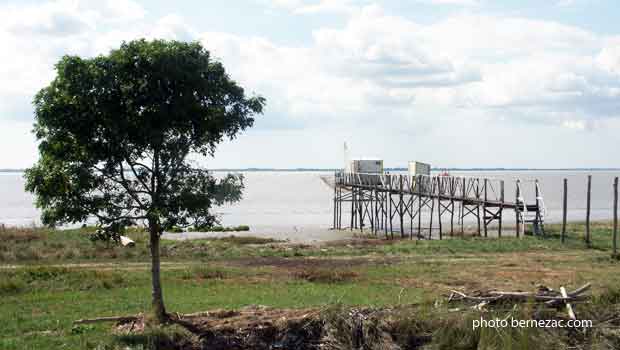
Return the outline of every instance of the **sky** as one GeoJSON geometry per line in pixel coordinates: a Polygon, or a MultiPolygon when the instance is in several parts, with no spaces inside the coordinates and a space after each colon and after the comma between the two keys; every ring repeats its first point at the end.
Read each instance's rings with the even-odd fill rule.
{"type": "Polygon", "coordinates": [[[32,132],[34,95],[54,78],[54,64],[65,54],[89,57],[107,53],[124,41],[140,38],[159,38],[201,42],[224,65],[231,77],[244,87],[247,94],[264,96],[268,101],[263,115],[256,118],[255,126],[232,141],[221,144],[214,158],[200,160],[205,167],[216,168],[331,168],[343,166],[345,141],[351,157],[374,157],[383,159],[387,167],[405,167],[410,160],[424,161],[436,167],[524,167],[533,168],[620,167],[620,11],[620,2],[597,0],[499,1],[483,0],[248,0],[238,1],[96,0],[22,1],[0,0],[0,168],[27,168],[39,157],[32,132]]]}

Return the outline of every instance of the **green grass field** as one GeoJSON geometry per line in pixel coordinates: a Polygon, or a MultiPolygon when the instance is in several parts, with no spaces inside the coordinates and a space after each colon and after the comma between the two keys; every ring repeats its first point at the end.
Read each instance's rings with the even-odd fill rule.
{"type": "MultiPolygon", "coordinates": [[[[282,308],[321,307],[337,305],[386,306],[411,304],[432,305],[451,289],[472,290],[494,288],[502,290],[532,290],[541,284],[555,288],[565,286],[570,289],[587,282],[593,283],[593,296],[615,296],[620,288],[619,262],[611,258],[611,226],[607,223],[594,223],[592,230],[593,248],[587,249],[583,240],[583,224],[570,224],[566,244],[561,244],[558,237],[559,226],[547,226],[548,238],[527,236],[520,238],[457,238],[440,241],[381,240],[363,239],[319,245],[296,245],[254,238],[208,239],[182,242],[164,241],[162,274],[165,300],[169,311],[185,313],[221,308],[235,309],[250,305],[263,305],[282,308]]],[[[72,326],[74,320],[91,317],[136,314],[148,309],[150,301],[150,283],[148,249],[143,233],[136,231],[129,233],[138,242],[135,248],[109,247],[102,243],[95,244],[88,239],[89,229],[62,231],[43,229],[5,229],[0,230],[0,324],[0,349],[125,349],[122,339],[110,333],[111,324],[72,326]]],[[[588,313],[587,305],[577,305],[577,312],[588,313]]],[[[616,307],[620,298],[605,299],[616,307]]]]}

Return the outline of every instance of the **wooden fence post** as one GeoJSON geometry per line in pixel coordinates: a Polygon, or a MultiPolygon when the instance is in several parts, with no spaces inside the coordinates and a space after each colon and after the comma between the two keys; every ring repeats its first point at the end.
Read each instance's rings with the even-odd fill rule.
{"type": "Polygon", "coordinates": [[[520,210],[519,206],[520,188],[520,180],[518,179],[516,180],[515,201],[515,205],[516,225],[516,237],[519,238],[520,236],[520,219],[519,215],[520,210]]]}
{"type": "Polygon", "coordinates": [[[617,246],[618,224],[618,177],[615,177],[613,186],[614,190],[613,216],[613,255],[614,257],[618,257],[617,250],[617,246]]]}
{"type": "Polygon", "coordinates": [[[564,243],[565,241],[566,232],[567,212],[567,180],[565,177],[563,180],[563,218],[562,225],[561,238],[561,242],[564,243]]]}
{"type": "Polygon", "coordinates": [[[590,227],[590,223],[591,201],[591,180],[592,176],[588,174],[587,181],[587,197],[586,218],[586,236],[585,238],[588,249],[589,248],[591,247],[590,227]]]}

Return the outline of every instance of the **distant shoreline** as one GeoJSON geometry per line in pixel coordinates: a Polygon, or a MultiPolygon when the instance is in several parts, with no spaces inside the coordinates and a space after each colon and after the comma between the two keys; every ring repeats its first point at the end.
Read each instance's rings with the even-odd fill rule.
{"type": "MultiPolygon", "coordinates": [[[[432,171],[620,171],[620,168],[432,168],[432,171]]],[[[208,170],[219,172],[226,171],[241,172],[332,172],[342,169],[330,168],[216,168],[208,170]]],[[[23,173],[26,169],[0,169],[0,173],[23,173]]],[[[407,168],[385,168],[384,171],[407,171],[407,168]]]]}

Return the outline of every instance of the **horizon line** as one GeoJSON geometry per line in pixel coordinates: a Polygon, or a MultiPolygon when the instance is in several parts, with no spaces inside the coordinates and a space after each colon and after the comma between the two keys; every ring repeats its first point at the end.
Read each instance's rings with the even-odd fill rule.
{"type": "MultiPolygon", "coordinates": [[[[586,170],[597,171],[620,171],[620,168],[616,167],[560,167],[556,168],[516,167],[432,167],[430,171],[559,171],[563,170],[574,171],[582,171],[586,170]]],[[[332,171],[343,170],[341,168],[326,167],[328,168],[314,167],[276,168],[264,167],[247,167],[245,168],[220,168],[206,169],[212,171],[295,171],[332,171]]],[[[25,172],[26,169],[14,168],[0,168],[0,172],[19,173],[25,172]]],[[[404,167],[385,167],[384,171],[407,171],[408,169],[404,167]]]]}

